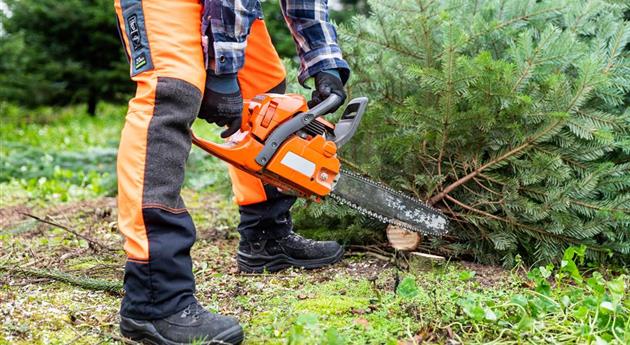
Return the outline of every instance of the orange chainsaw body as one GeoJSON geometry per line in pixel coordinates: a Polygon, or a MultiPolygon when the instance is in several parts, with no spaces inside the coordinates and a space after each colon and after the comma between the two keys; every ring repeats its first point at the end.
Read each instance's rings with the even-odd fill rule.
{"type": "MultiPolygon", "coordinates": [[[[340,163],[337,157],[337,146],[334,141],[327,139],[324,134],[301,131],[290,135],[276,145],[270,159],[262,164],[257,159],[273,132],[292,118],[309,110],[306,99],[300,95],[262,94],[245,103],[241,128],[241,132],[234,135],[225,143],[219,144],[192,135],[194,144],[237,168],[281,189],[292,191],[303,197],[322,197],[328,195],[333,188],[340,171],[340,163]]],[[[318,117],[312,121],[318,123],[319,128],[324,128],[331,134],[335,126],[318,117]]]]}

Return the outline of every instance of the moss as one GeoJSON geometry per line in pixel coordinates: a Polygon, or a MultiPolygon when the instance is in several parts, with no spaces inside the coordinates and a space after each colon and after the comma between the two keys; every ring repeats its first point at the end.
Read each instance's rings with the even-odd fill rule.
{"type": "Polygon", "coordinates": [[[119,262],[111,259],[107,260],[104,260],[100,258],[86,257],[75,258],[71,259],[66,263],[66,267],[71,270],[88,270],[95,267],[105,265],[109,265],[116,264],[119,262]]]}
{"type": "Polygon", "coordinates": [[[119,300],[115,297],[71,287],[64,284],[57,283],[45,285],[33,285],[22,288],[4,287],[0,300],[10,296],[3,306],[8,322],[4,322],[0,327],[0,344],[34,344],[65,344],[73,342],[79,344],[95,344],[103,340],[103,335],[98,331],[111,328],[109,325],[117,313],[119,300]]]}
{"type": "Polygon", "coordinates": [[[367,307],[369,303],[368,299],[345,296],[333,295],[331,296],[319,296],[315,298],[301,301],[295,304],[294,308],[296,312],[311,312],[316,314],[329,316],[334,315],[342,315],[350,312],[354,309],[363,309],[367,307]]]}

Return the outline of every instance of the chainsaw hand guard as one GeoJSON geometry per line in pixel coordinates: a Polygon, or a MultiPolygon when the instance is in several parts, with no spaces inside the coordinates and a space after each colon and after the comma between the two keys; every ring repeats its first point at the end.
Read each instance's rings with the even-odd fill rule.
{"type": "Polygon", "coordinates": [[[334,141],[338,148],[339,148],[349,141],[355,133],[357,129],[364,113],[367,107],[368,101],[367,97],[361,97],[353,99],[349,102],[344,111],[341,118],[335,126],[334,133],[334,141]]]}

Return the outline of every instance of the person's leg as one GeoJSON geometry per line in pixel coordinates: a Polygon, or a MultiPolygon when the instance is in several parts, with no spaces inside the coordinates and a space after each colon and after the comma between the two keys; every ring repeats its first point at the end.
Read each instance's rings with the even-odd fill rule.
{"type": "MultiPolygon", "coordinates": [[[[285,236],[291,231],[290,214],[289,210],[296,201],[295,197],[280,193],[273,186],[264,186],[260,180],[235,168],[230,166],[229,171],[236,200],[239,206],[241,220],[238,229],[242,237],[250,239],[273,238],[280,238],[285,236]]],[[[252,26],[245,51],[245,65],[238,75],[242,93],[245,99],[250,99],[261,93],[286,93],[286,73],[281,60],[272,43],[263,20],[255,20],[252,26]]]]}
{"type": "MultiPolygon", "coordinates": [[[[241,238],[237,260],[240,270],[247,272],[275,271],[291,266],[317,268],[340,260],[344,250],[335,242],[317,242],[304,239],[293,233],[290,209],[297,198],[279,192],[275,187],[263,184],[260,180],[235,168],[230,166],[229,170],[236,200],[239,205],[240,221],[238,228],[241,238]]],[[[245,54],[245,65],[239,73],[239,82],[245,100],[262,93],[284,93],[286,89],[285,72],[282,62],[273,45],[263,21],[258,19],[252,26],[245,54]]]]}
{"type": "Polygon", "coordinates": [[[201,6],[197,0],[115,0],[115,7],[120,31],[131,66],[131,77],[137,84],[136,96],[129,102],[125,125],[122,131],[117,163],[119,227],[126,239],[124,247],[128,255],[124,280],[125,295],[121,304],[121,331],[126,336],[162,343],[166,341],[187,342],[198,337],[212,337],[231,327],[236,337],[242,338],[242,332],[235,319],[209,314],[199,307],[194,297],[195,288],[190,250],[195,240],[195,227],[180,195],[185,165],[191,146],[190,126],[198,114],[205,81],[205,72],[201,45],[200,18],[201,6]]]}

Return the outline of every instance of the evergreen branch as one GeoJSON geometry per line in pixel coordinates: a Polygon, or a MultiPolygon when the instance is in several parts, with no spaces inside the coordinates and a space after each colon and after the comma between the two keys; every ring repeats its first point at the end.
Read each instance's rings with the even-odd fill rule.
{"type": "Polygon", "coordinates": [[[576,93],[569,104],[567,108],[567,112],[569,112],[573,111],[573,107],[577,104],[580,98],[584,93],[588,93],[591,89],[592,91],[592,86],[589,86],[586,82],[582,82],[580,86],[579,92],[576,92],[576,93]]]}
{"type": "MultiPolygon", "coordinates": [[[[420,7],[420,11],[417,11],[416,8],[410,7],[405,8],[393,6],[386,2],[383,2],[378,5],[389,10],[396,13],[417,13],[422,14],[421,21],[422,31],[424,40],[424,47],[427,52],[425,55],[425,60],[430,61],[430,56],[432,53],[431,45],[428,44],[427,35],[426,20],[430,19],[437,15],[435,14],[424,15],[426,10],[423,4],[418,2],[418,6],[420,7]]],[[[405,27],[413,28],[413,23],[410,22],[406,16],[399,16],[398,20],[399,19],[403,21],[405,27]]],[[[416,34],[416,30],[411,30],[409,33],[412,37],[415,42],[416,46],[420,47],[420,43],[416,34]]],[[[435,0],[431,0],[426,6],[430,6],[435,0]]],[[[428,67],[432,64],[427,64],[428,67]]]]}
{"type": "Polygon", "coordinates": [[[482,198],[485,196],[479,193],[480,192],[474,191],[474,190],[470,188],[465,185],[462,185],[462,188],[469,193],[481,199],[482,198]]]}
{"type": "Polygon", "coordinates": [[[473,207],[477,207],[483,205],[489,205],[487,206],[496,205],[504,205],[504,199],[503,199],[496,201],[480,200],[471,205],[473,207]]]}
{"type": "Polygon", "coordinates": [[[580,24],[581,24],[581,20],[588,14],[588,9],[592,3],[592,1],[588,1],[588,4],[581,6],[587,10],[582,11],[577,17],[576,17],[572,26],[567,29],[571,30],[569,31],[576,32],[579,23],[580,24]]]}
{"type": "Polygon", "coordinates": [[[526,67],[524,70],[520,75],[518,79],[514,85],[511,90],[511,92],[515,92],[520,85],[520,84],[525,78],[529,73],[529,71],[533,66],[533,62],[530,58],[529,60],[528,58],[526,67]]]}
{"type": "Polygon", "coordinates": [[[565,7],[554,7],[539,11],[513,18],[504,22],[498,24],[494,27],[486,31],[483,31],[475,35],[471,36],[471,37],[475,38],[482,35],[486,34],[492,31],[500,29],[508,26],[520,21],[525,21],[537,16],[548,13],[555,12],[562,10],[565,7]]]}
{"type": "Polygon", "coordinates": [[[572,199],[570,199],[570,202],[575,203],[575,204],[600,211],[608,210],[618,212],[630,212],[630,208],[607,208],[599,206],[586,203],[578,200],[572,199]]]}
{"type": "MultiPolygon", "coordinates": [[[[465,221],[460,219],[460,215],[454,211],[448,203],[449,202],[445,202],[443,203],[447,209],[446,213],[450,213],[453,218],[453,220],[454,220],[461,224],[467,224],[465,221]]],[[[445,211],[444,209],[443,211],[445,211]]]]}
{"type": "Polygon", "coordinates": [[[590,248],[589,249],[603,252],[607,252],[609,249],[602,246],[591,244],[585,244],[580,241],[573,238],[555,234],[548,232],[543,229],[518,222],[513,221],[509,219],[497,216],[487,212],[475,208],[465,204],[456,199],[449,195],[446,195],[445,198],[450,201],[467,210],[472,212],[477,213],[485,217],[489,218],[509,224],[515,226],[535,232],[545,236],[552,237],[556,239],[578,245],[583,244],[590,248]]]}
{"type": "MultiPolygon", "coordinates": [[[[580,162],[574,160],[567,157],[563,155],[560,155],[560,159],[562,159],[562,160],[572,164],[580,168],[584,169],[588,168],[585,165],[580,162]]],[[[537,147],[536,150],[545,153],[552,155],[556,154],[555,153],[547,150],[540,147],[537,147]]]]}
{"type": "Polygon", "coordinates": [[[442,139],[440,147],[440,149],[437,161],[437,167],[438,175],[441,176],[442,174],[442,163],[447,140],[448,140],[448,117],[444,116],[443,128],[442,139]]]}
{"type": "Polygon", "coordinates": [[[623,39],[624,34],[623,31],[624,30],[623,25],[621,25],[617,35],[615,35],[615,40],[612,49],[610,49],[610,53],[609,58],[607,64],[602,73],[604,74],[608,74],[608,73],[614,66],[614,61],[617,56],[619,55],[614,52],[621,51],[620,49],[623,39]]]}
{"type": "Polygon", "coordinates": [[[423,4],[421,0],[417,0],[418,7],[419,5],[422,12],[424,12],[437,0],[430,0],[425,4],[423,4]]]}
{"type": "MultiPolygon", "coordinates": [[[[477,38],[487,34],[493,31],[498,30],[511,25],[517,22],[521,21],[525,21],[537,16],[548,13],[555,12],[563,9],[565,7],[555,7],[527,14],[513,18],[504,22],[499,23],[493,27],[486,30],[481,31],[470,36],[462,43],[466,44],[472,41],[477,38]]],[[[442,56],[439,53],[437,57],[442,56]]]]}
{"type": "Polygon", "coordinates": [[[388,42],[384,43],[377,40],[373,40],[366,37],[362,37],[359,35],[353,35],[349,32],[344,34],[359,40],[363,40],[369,43],[375,44],[380,46],[407,56],[412,57],[419,60],[423,60],[423,57],[410,51],[406,50],[390,45],[388,42]]]}
{"type": "MultiPolygon", "coordinates": [[[[537,46],[532,55],[527,60],[527,64],[525,69],[513,87],[512,86],[511,93],[515,92],[530,73],[530,70],[540,62],[535,62],[535,60],[541,52],[541,49],[546,45],[547,41],[540,41],[537,46]]],[[[550,36],[545,36],[546,39],[551,39],[552,35],[548,35],[550,36]]]]}
{"type": "MultiPolygon", "coordinates": [[[[442,137],[437,164],[438,175],[442,176],[442,162],[448,138],[448,133],[449,119],[452,115],[453,107],[453,90],[454,86],[453,81],[454,60],[455,50],[453,46],[449,46],[447,49],[448,53],[447,66],[447,79],[446,102],[447,100],[446,109],[446,113],[443,117],[442,130],[442,137]]],[[[449,35],[452,35],[452,23],[449,26],[449,35]]]]}
{"type": "Polygon", "coordinates": [[[512,156],[521,152],[533,144],[536,140],[549,132],[562,122],[562,120],[558,120],[537,135],[529,138],[521,145],[496,158],[476,169],[470,173],[449,185],[441,192],[430,199],[428,204],[432,205],[443,199],[447,194],[476,176],[486,169],[512,156]]]}
{"type": "Polygon", "coordinates": [[[458,178],[459,180],[459,175],[456,170],[455,165],[452,160],[452,157],[448,156],[451,169],[452,173],[453,171],[453,175],[457,181],[458,178]]]}
{"type": "Polygon", "coordinates": [[[5,271],[9,273],[15,273],[33,277],[50,279],[90,290],[104,291],[114,293],[118,295],[122,295],[122,282],[118,281],[112,281],[83,277],[74,276],[64,272],[52,270],[38,269],[20,268],[15,265],[0,265],[0,271],[5,271]]]}
{"type": "MultiPolygon", "coordinates": [[[[575,112],[581,116],[591,119],[591,120],[607,124],[614,128],[619,126],[619,122],[614,119],[615,118],[598,117],[590,113],[585,112],[581,110],[578,110],[575,112]]],[[[603,112],[599,113],[603,115],[603,112]]]]}
{"type": "Polygon", "coordinates": [[[348,165],[353,169],[367,176],[369,176],[369,174],[363,169],[354,163],[348,160],[341,157],[339,157],[339,159],[343,164],[348,165]]]}
{"type": "Polygon", "coordinates": [[[480,187],[489,192],[492,194],[499,196],[501,196],[504,194],[495,191],[491,189],[483,184],[475,177],[473,177],[473,181],[480,186],[480,187]]]}
{"type": "Polygon", "coordinates": [[[477,176],[484,178],[484,179],[493,183],[498,184],[502,186],[505,186],[505,183],[502,182],[485,174],[481,173],[477,176]]]}

